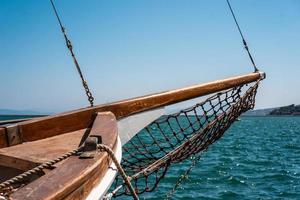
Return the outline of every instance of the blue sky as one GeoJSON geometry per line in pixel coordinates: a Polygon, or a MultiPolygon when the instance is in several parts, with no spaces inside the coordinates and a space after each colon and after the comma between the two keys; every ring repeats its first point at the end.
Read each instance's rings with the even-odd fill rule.
{"type": "MultiPolygon", "coordinates": [[[[190,85],[250,72],[252,68],[226,4],[225,0],[124,0],[81,1],[77,0],[63,0],[55,2],[73,45],[83,72],[95,97],[95,103],[99,104],[190,85]]],[[[45,112],[57,112],[88,106],[87,100],[71,58],[65,46],[64,41],[49,1],[27,0],[0,0],[0,72],[1,78],[0,95],[0,108],[35,110],[45,112]]],[[[272,0],[267,1],[251,0],[232,0],[231,2],[249,45],[259,68],[267,73],[267,79],[262,83],[257,100],[257,108],[273,107],[295,103],[300,104],[299,88],[300,84],[300,0],[272,0]]]]}

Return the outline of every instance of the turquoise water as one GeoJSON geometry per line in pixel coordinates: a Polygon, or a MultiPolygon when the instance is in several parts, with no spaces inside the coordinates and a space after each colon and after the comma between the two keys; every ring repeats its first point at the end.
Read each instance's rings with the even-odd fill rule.
{"type": "MultiPolygon", "coordinates": [[[[190,174],[188,179],[184,183],[174,194],[172,199],[300,199],[300,117],[242,117],[240,121],[234,123],[221,139],[212,145],[202,156],[200,161],[190,174]]],[[[155,191],[142,196],[141,199],[163,199],[168,192],[172,189],[178,178],[185,170],[189,166],[190,162],[185,163],[171,167],[165,178],[160,182],[159,187],[155,191]]]]}
{"type": "MultiPolygon", "coordinates": [[[[172,199],[300,199],[300,117],[242,117],[241,121],[235,122],[222,138],[211,146],[203,155],[200,161],[191,173],[189,177],[185,182],[175,193],[172,199]]],[[[179,175],[184,172],[189,163],[185,163],[184,166],[176,166],[171,168],[165,179],[160,183],[159,188],[155,192],[143,196],[147,199],[160,199],[164,198],[166,193],[174,186],[179,175]]]]}

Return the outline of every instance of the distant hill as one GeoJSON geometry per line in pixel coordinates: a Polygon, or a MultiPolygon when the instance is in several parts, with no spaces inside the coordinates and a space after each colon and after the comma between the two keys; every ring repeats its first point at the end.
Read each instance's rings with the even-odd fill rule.
{"type": "Polygon", "coordinates": [[[245,116],[272,116],[289,115],[300,115],[300,105],[295,105],[293,104],[291,105],[280,107],[273,108],[261,109],[247,111],[247,112],[242,115],[245,116]]]}
{"type": "Polygon", "coordinates": [[[300,117],[300,105],[296,105],[292,104],[292,105],[281,107],[275,109],[271,111],[269,115],[299,115],[300,117]]]}
{"type": "Polygon", "coordinates": [[[266,116],[270,114],[270,112],[271,112],[277,108],[268,108],[266,109],[260,109],[254,110],[250,110],[243,114],[242,116],[266,116]]]}
{"type": "Polygon", "coordinates": [[[37,112],[38,111],[26,110],[21,110],[5,109],[0,109],[0,115],[45,115],[45,113],[37,112]]]}

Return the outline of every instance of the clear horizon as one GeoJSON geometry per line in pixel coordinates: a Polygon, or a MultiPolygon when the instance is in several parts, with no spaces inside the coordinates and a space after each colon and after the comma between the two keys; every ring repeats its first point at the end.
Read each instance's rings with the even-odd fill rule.
{"type": "MultiPolygon", "coordinates": [[[[75,53],[95,98],[95,105],[177,88],[252,72],[251,65],[225,1],[167,0],[140,1],[136,0],[126,1],[83,1],[55,1],[63,23],[73,44],[75,53]]],[[[0,31],[0,60],[1,88],[0,109],[31,110],[41,112],[60,112],[89,106],[77,72],[67,49],[49,1],[22,0],[10,1],[5,0],[0,2],[0,21],[2,25],[0,31]]],[[[295,0],[282,1],[278,0],[269,1],[247,0],[243,1],[231,0],[232,5],[258,67],[267,74],[267,79],[263,81],[258,92],[256,109],[283,106],[293,104],[300,104],[299,88],[300,84],[300,48],[300,2],[295,0]]]]}

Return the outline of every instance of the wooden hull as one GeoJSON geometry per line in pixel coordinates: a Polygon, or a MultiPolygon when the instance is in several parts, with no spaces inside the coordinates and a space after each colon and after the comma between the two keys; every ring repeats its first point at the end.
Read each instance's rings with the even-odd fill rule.
{"type": "MultiPolygon", "coordinates": [[[[38,173],[33,181],[23,180],[26,185],[10,195],[10,199],[22,200],[37,199],[100,199],[105,194],[105,190],[97,194],[94,188],[103,187],[107,189],[112,182],[117,171],[111,171],[109,167],[113,166],[111,157],[105,152],[96,151],[94,157],[90,158],[80,158],[77,154],[64,159],[51,167],[45,168],[42,172],[38,173]],[[101,181],[105,178],[105,182],[101,181]]],[[[87,129],[84,129],[40,140],[24,143],[6,148],[0,149],[0,158],[2,166],[13,168],[18,168],[23,171],[29,170],[33,167],[45,162],[45,160],[51,160],[75,148],[76,149],[87,129]]],[[[89,137],[94,136],[101,136],[102,142],[101,144],[105,145],[113,150],[119,163],[121,159],[121,144],[117,130],[117,122],[115,116],[110,112],[98,113],[98,114],[91,128],[89,137]]]]}
{"type": "MultiPolygon", "coordinates": [[[[111,164],[107,171],[101,180],[99,180],[98,184],[94,186],[94,187],[86,198],[86,200],[98,200],[102,199],[107,192],[114,180],[117,174],[117,169],[115,164],[113,163],[111,163],[111,164]]],[[[122,154],[122,146],[121,139],[118,137],[117,145],[115,154],[117,159],[118,159],[119,164],[121,162],[122,154]]]]}

